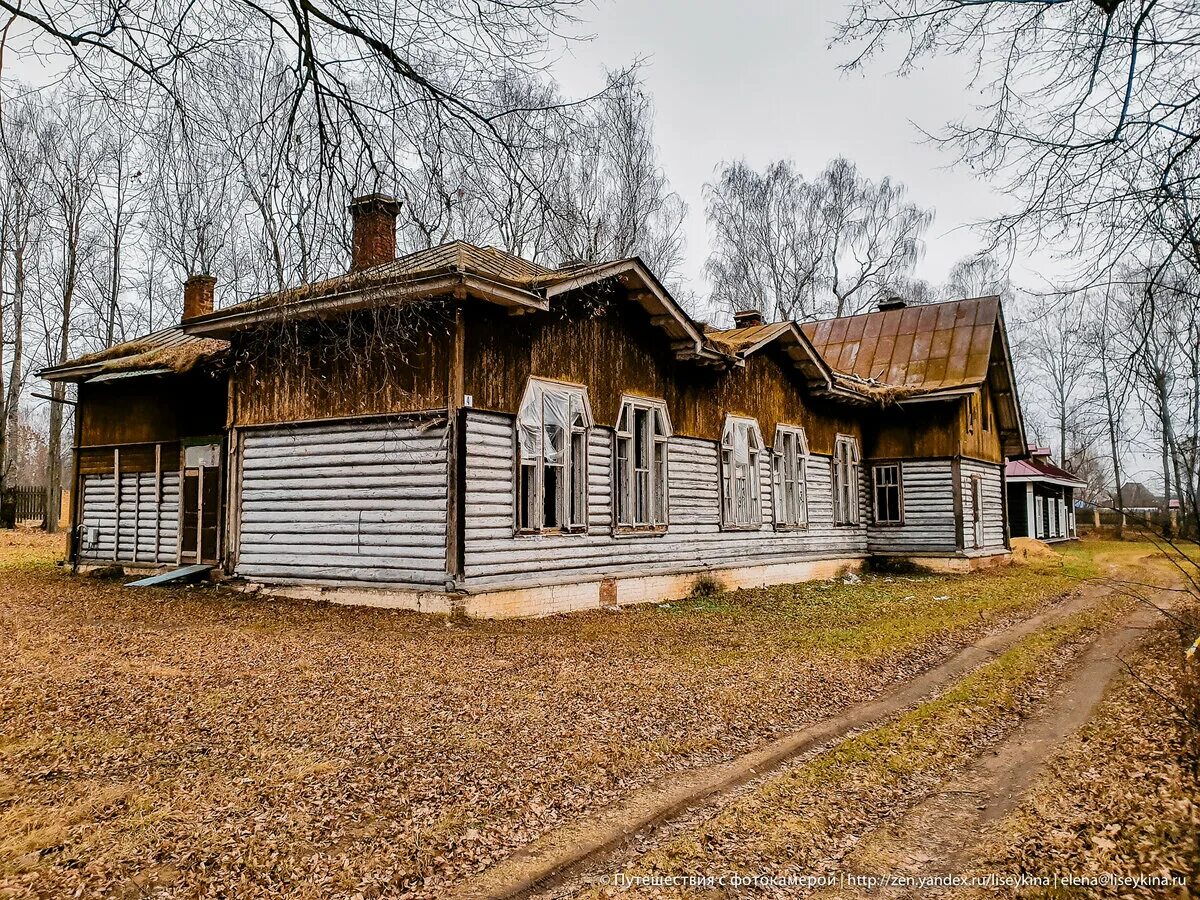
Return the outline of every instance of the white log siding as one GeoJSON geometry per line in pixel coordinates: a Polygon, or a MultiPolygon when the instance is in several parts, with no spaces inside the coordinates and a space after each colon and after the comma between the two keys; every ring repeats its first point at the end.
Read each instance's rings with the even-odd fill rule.
{"type": "Polygon", "coordinates": [[[967,553],[1005,551],[1004,514],[1002,505],[1005,501],[1003,490],[1002,466],[969,459],[962,459],[960,468],[963,505],[963,527],[964,547],[967,553]],[[981,547],[974,547],[971,480],[973,475],[980,475],[982,482],[983,514],[983,543],[981,547]]]}
{"type": "Polygon", "coordinates": [[[862,467],[870,489],[868,548],[873,553],[903,554],[908,553],[954,553],[956,549],[956,529],[953,492],[953,472],[951,460],[947,458],[930,460],[883,460],[880,465],[900,464],[901,470],[901,495],[902,525],[875,525],[873,517],[873,470],[875,463],[869,460],[862,467]]]}
{"type": "Polygon", "coordinates": [[[176,470],[162,473],[160,498],[156,475],[152,472],[120,473],[121,486],[119,507],[114,496],[114,476],[110,474],[83,475],[80,522],[82,529],[79,553],[80,561],[90,564],[112,562],[127,564],[138,563],[153,565],[171,564],[178,560],[179,474],[176,470]],[[91,543],[88,538],[94,533],[97,541],[91,543]]]}
{"type": "Polygon", "coordinates": [[[445,587],[447,579],[447,504],[448,478],[447,433],[444,416],[417,421],[412,419],[291,425],[243,431],[242,436],[238,557],[235,572],[248,578],[284,584],[373,585],[383,587],[445,587]]]}
{"type": "MultiPolygon", "coordinates": [[[[612,523],[612,429],[597,426],[590,432],[588,467],[588,531],[584,534],[515,535],[514,531],[515,457],[514,418],[472,409],[466,418],[464,585],[471,592],[564,583],[621,575],[643,575],[692,571],[810,559],[863,557],[867,550],[866,527],[834,527],[829,456],[811,455],[808,459],[808,529],[776,531],[773,525],[770,452],[760,454],[763,525],[757,529],[722,530],[720,526],[720,475],[718,442],[673,436],[668,443],[668,529],[662,534],[614,535],[612,523]]],[[[860,479],[860,521],[866,523],[866,469],[860,479]]]]}

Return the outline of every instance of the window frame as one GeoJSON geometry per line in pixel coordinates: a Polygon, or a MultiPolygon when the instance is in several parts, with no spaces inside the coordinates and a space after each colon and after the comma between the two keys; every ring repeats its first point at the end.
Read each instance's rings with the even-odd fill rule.
{"type": "Polygon", "coordinates": [[[670,445],[673,429],[665,400],[623,393],[620,399],[612,444],[612,511],[613,531],[614,535],[654,535],[666,533],[670,525],[669,467],[670,445]],[[649,427],[644,440],[645,466],[638,466],[637,418],[640,414],[648,417],[649,427]],[[645,521],[638,521],[638,475],[645,472],[644,494],[646,506],[645,521]],[[622,477],[627,467],[628,478],[622,477]]]}
{"type": "Polygon", "coordinates": [[[985,541],[985,529],[983,515],[983,478],[980,474],[972,473],[970,477],[970,484],[972,503],[972,525],[973,549],[982,549],[985,541]]]}
{"type": "Polygon", "coordinates": [[[778,531],[806,530],[809,526],[807,477],[808,471],[809,449],[805,430],[801,425],[777,424],[774,442],[771,449],[772,508],[773,526],[778,531]],[[779,514],[786,510],[787,490],[787,446],[790,442],[795,451],[796,461],[792,490],[795,507],[795,521],[790,521],[779,514]]]}
{"type": "Polygon", "coordinates": [[[861,523],[861,458],[857,439],[852,435],[840,434],[835,435],[834,451],[831,461],[831,485],[833,497],[833,518],[835,527],[859,527],[861,523]],[[844,499],[841,472],[844,463],[851,493],[844,499]],[[843,515],[843,499],[849,501],[849,516],[843,515]],[[848,451],[845,462],[843,458],[843,447],[848,451]]]}
{"type": "Polygon", "coordinates": [[[586,386],[531,375],[514,419],[514,486],[513,529],[516,536],[583,534],[588,532],[588,487],[590,435],[594,425],[586,386]],[[562,462],[547,464],[545,451],[547,391],[567,394],[567,407],[563,438],[562,462]],[[534,394],[538,398],[540,414],[539,452],[532,463],[527,463],[522,447],[522,424],[526,409],[533,401],[534,394]],[[556,468],[565,486],[557,505],[558,524],[547,527],[545,523],[546,468],[556,468]],[[528,506],[534,513],[536,524],[524,524],[527,503],[526,468],[532,469],[532,480],[536,493],[534,501],[528,506]]]}
{"type": "Polygon", "coordinates": [[[903,466],[900,460],[873,463],[871,468],[872,500],[872,515],[873,525],[880,527],[898,527],[904,525],[903,466]],[[885,519],[880,517],[879,498],[879,491],[881,487],[887,489],[895,488],[896,498],[896,517],[885,519]],[[895,482],[890,484],[880,484],[879,478],[880,470],[895,469],[895,482]]]}
{"type": "Polygon", "coordinates": [[[720,488],[720,530],[733,531],[757,531],[763,528],[761,471],[762,453],[766,450],[757,418],[726,414],[718,455],[720,488]],[[733,466],[734,446],[732,442],[734,430],[745,429],[747,437],[747,450],[748,456],[745,494],[750,515],[747,520],[741,521],[733,517],[737,475],[733,466]]]}

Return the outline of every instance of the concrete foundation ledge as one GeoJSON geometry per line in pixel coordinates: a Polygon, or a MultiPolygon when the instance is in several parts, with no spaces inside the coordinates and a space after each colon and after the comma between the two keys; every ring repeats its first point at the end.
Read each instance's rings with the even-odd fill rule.
{"type": "Polygon", "coordinates": [[[545,616],[582,610],[678,600],[688,597],[699,585],[710,584],[717,590],[761,587],[835,577],[862,569],[864,557],[852,557],[766,564],[670,574],[626,575],[563,584],[471,590],[461,592],[344,586],[245,584],[241,589],[280,597],[490,619],[545,616]]]}

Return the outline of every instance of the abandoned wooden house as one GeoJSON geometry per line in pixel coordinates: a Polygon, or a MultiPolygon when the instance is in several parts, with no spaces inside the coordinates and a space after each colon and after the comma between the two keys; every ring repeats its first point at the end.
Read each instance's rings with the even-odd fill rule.
{"type": "Polygon", "coordinates": [[[343,276],[213,310],[213,279],[197,275],[186,283],[184,318],[176,327],[46,371],[45,378],[79,382],[72,559],[78,567],[113,562],[141,567],[200,561],[275,592],[484,616],[532,614],[685,596],[702,575],[728,586],[764,585],[832,575],[873,555],[900,555],[946,569],[995,563],[1008,553],[1003,460],[1025,454],[1024,433],[999,299],[987,296],[911,308],[895,301],[867,314],[812,323],[765,322],[754,312],[739,313],[734,329],[714,330],[692,320],[638,258],[550,269],[497,250],[456,242],[395,258],[396,201],[376,195],[354,201],[352,268],[343,276]]]}
{"type": "Polygon", "coordinates": [[[1030,446],[1028,458],[1010,460],[1005,467],[1010,532],[1012,537],[1031,537],[1047,542],[1055,542],[1077,538],[1075,504],[1077,493],[1087,487],[1076,476],[1052,462],[1050,448],[1038,448],[1030,446]]]}

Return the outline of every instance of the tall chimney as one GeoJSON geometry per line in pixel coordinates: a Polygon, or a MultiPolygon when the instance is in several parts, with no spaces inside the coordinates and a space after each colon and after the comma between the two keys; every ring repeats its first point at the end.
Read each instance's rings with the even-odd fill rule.
{"type": "Polygon", "coordinates": [[[760,310],[754,309],[735,310],[733,314],[735,328],[746,328],[760,326],[763,324],[763,316],[760,310]]]}
{"type": "Polygon", "coordinates": [[[215,277],[207,274],[196,274],[190,276],[184,283],[184,298],[183,321],[212,312],[214,308],[215,277]]]}
{"type": "Polygon", "coordinates": [[[395,258],[396,246],[395,234],[396,220],[400,210],[400,202],[394,198],[381,194],[372,194],[354,198],[348,207],[352,218],[352,258],[350,271],[354,272],[390,261],[395,258]]]}

